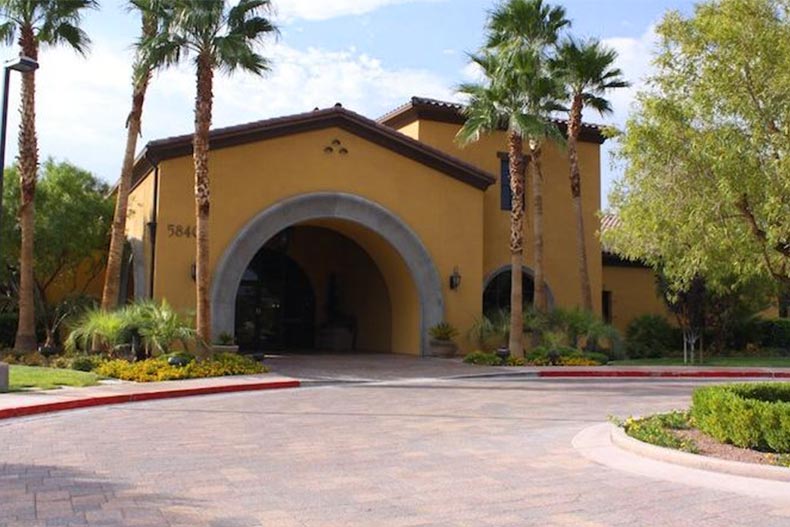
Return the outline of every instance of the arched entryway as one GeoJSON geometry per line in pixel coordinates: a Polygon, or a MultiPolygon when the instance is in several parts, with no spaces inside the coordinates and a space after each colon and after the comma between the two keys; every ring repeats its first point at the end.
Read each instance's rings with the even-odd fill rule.
{"type": "Polygon", "coordinates": [[[444,320],[444,305],[440,276],[427,250],[414,232],[399,218],[378,204],[355,195],[336,193],[314,193],[285,200],[262,212],[245,226],[226,250],[218,264],[212,288],[213,332],[218,335],[224,332],[235,334],[237,318],[237,295],[245,274],[260,250],[290,228],[314,227],[328,229],[354,242],[368,255],[383,278],[391,306],[391,351],[402,353],[424,354],[427,347],[427,328],[444,320]]]}

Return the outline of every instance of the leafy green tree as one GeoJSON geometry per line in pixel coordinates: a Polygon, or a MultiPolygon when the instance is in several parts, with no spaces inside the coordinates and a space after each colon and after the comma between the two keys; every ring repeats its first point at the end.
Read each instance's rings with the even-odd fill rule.
{"type": "Polygon", "coordinates": [[[656,71],[638,97],[638,107],[627,124],[618,155],[625,165],[625,175],[616,185],[609,202],[620,218],[620,227],[607,232],[604,240],[627,258],[640,259],[662,270],[672,290],[685,291],[699,275],[713,291],[726,290],[766,276],[784,284],[790,283],[790,158],[787,147],[790,136],[790,25],[788,0],[710,0],[698,4],[690,17],[671,11],[658,26],[659,46],[655,61],[656,71]]]}
{"type": "MultiPolygon", "coordinates": [[[[57,163],[49,159],[43,164],[37,187],[35,236],[38,241],[34,257],[34,289],[40,316],[47,319],[48,327],[58,326],[65,312],[72,312],[51,299],[56,286],[61,293],[65,291],[68,302],[77,306],[76,297],[83,295],[89,285],[103,270],[106,254],[103,249],[107,242],[112,214],[112,203],[107,197],[108,187],[91,174],[68,163],[57,163]]],[[[7,206],[3,208],[2,227],[2,246],[0,250],[0,276],[15,289],[19,279],[19,261],[21,229],[19,224],[20,186],[16,166],[6,170],[6,183],[3,199],[7,206]]]]}
{"type": "Polygon", "coordinates": [[[193,55],[196,74],[195,124],[193,156],[194,160],[197,244],[196,257],[196,284],[197,332],[203,341],[211,343],[211,309],[209,295],[209,223],[210,203],[209,154],[209,134],[212,118],[214,72],[218,69],[229,74],[239,69],[260,75],[269,70],[269,61],[256,51],[256,46],[278,31],[268,17],[272,3],[268,0],[240,0],[231,7],[226,0],[172,0],[168,2],[152,2],[149,7],[157,19],[163,21],[163,31],[152,37],[144,39],[140,47],[144,63],[151,67],[168,66],[178,63],[189,54],[193,55]]]}
{"type": "Polygon", "coordinates": [[[559,47],[556,58],[552,62],[553,68],[563,81],[570,101],[567,131],[567,143],[570,166],[570,186],[576,226],[577,258],[580,280],[582,307],[588,311],[593,311],[593,302],[589,274],[585,235],[584,217],[582,207],[582,196],[581,173],[578,156],[578,140],[582,126],[584,108],[595,109],[602,116],[612,113],[611,102],[604,97],[612,90],[630,86],[623,78],[622,70],[613,66],[618,56],[615,50],[607,48],[597,41],[581,42],[569,37],[559,47]]]}
{"type": "MultiPolygon", "coordinates": [[[[38,148],[35,121],[35,71],[22,73],[21,114],[19,138],[18,174],[22,191],[19,210],[21,233],[21,247],[19,267],[19,321],[15,345],[16,351],[32,351],[36,344],[35,328],[34,260],[34,201],[38,171],[38,148]]],[[[95,0],[0,0],[0,38],[10,45],[16,37],[21,55],[38,61],[40,46],[65,45],[82,54],[86,52],[89,42],[87,35],[80,29],[81,16],[86,9],[98,7],[95,0]]]]}

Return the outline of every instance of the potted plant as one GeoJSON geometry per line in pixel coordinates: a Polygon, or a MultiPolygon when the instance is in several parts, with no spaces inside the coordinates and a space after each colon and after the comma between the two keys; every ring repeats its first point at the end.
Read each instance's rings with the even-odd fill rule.
{"type": "Polygon", "coordinates": [[[456,355],[457,351],[457,346],[453,340],[458,334],[456,328],[447,322],[443,322],[434,326],[429,329],[429,334],[431,338],[429,344],[431,356],[443,358],[450,358],[456,355]]]}
{"type": "Polygon", "coordinates": [[[218,336],[217,341],[213,346],[213,351],[216,353],[236,353],[239,351],[239,347],[236,343],[234,338],[230,333],[224,332],[218,336]]]}

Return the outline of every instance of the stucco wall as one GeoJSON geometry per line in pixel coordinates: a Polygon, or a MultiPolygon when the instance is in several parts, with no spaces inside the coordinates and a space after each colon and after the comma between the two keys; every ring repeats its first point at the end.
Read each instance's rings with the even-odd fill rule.
{"type": "MultiPolygon", "coordinates": [[[[569,181],[569,166],[566,152],[551,144],[546,144],[543,156],[544,184],[544,208],[546,280],[558,306],[570,307],[580,305],[581,301],[579,274],[576,257],[576,235],[569,181]]],[[[482,137],[480,141],[462,148],[454,141],[460,126],[432,121],[421,121],[418,129],[420,140],[477,166],[498,177],[497,183],[489,188],[485,195],[484,222],[484,275],[510,263],[509,239],[510,235],[510,222],[509,211],[502,211],[500,205],[500,159],[497,154],[506,151],[506,134],[502,132],[482,137]]],[[[600,243],[596,234],[599,227],[598,212],[600,208],[600,147],[595,143],[579,142],[579,155],[582,178],[583,209],[589,270],[595,310],[600,314],[602,272],[600,243]]],[[[527,222],[525,236],[525,265],[533,268],[533,227],[530,219],[531,197],[531,186],[528,179],[527,222]]]]}
{"type": "Polygon", "coordinates": [[[605,265],[603,269],[603,289],[612,293],[612,324],[623,333],[632,319],[648,314],[664,316],[670,323],[674,323],[674,318],[657,292],[655,274],[651,269],[639,267],[615,266],[605,265]]]}
{"type": "MultiPolygon", "coordinates": [[[[431,256],[442,279],[446,319],[464,331],[479,313],[483,276],[483,193],[477,189],[343,130],[326,129],[213,151],[210,158],[212,197],[210,259],[213,273],[218,261],[239,231],[259,213],[286,198],[317,192],[341,192],[365,197],[392,212],[414,231],[431,256]],[[462,287],[456,291],[449,290],[448,278],[457,265],[464,277],[462,287]],[[323,149],[337,139],[348,151],[348,155],[326,154],[323,149]]],[[[194,310],[195,288],[190,271],[194,261],[195,241],[191,236],[171,235],[171,231],[194,232],[193,169],[190,156],[163,161],[160,165],[158,228],[156,254],[155,297],[166,298],[179,309],[194,310]]],[[[393,304],[393,341],[398,340],[395,351],[419,353],[419,302],[404,303],[396,314],[395,284],[390,287],[393,304]],[[416,324],[397,325],[397,320],[417,320],[416,324]]],[[[369,252],[387,280],[399,274],[397,258],[387,264],[384,247],[369,251],[367,246],[385,245],[373,235],[356,232],[350,236],[369,252]]],[[[405,297],[411,293],[405,285],[397,293],[405,297]]],[[[144,192],[139,186],[136,192],[142,200],[144,192]]],[[[139,225],[129,231],[139,232],[139,225]]]]}

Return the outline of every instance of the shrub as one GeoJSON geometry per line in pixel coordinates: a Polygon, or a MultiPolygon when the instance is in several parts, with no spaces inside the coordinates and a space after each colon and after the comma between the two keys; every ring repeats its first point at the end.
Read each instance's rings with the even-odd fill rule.
{"type": "Polygon", "coordinates": [[[178,366],[170,365],[166,359],[162,357],[135,362],[131,362],[123,360],[112,360],[103,363],[96,369],[96,373],[102,376],[137,382],[152,382],[237,375],[247,375],[264,373],[268,371],[263,365],[249,358],[236,354],[222,353],[201,361],[193,361],[185,366],[178,366]]]}
{"type": "Polygon", "coordinates": [[[776,383],[752,383],[702,387],[695,390],[693,395],[692,416],[698,428],[720,441],[730,443],[743,448],[751,448],[779,453],[790,453],[790,384],[776,383]]]}
{"type": "Polygon", "coordinates": [[[608,358],[605,354],[592,352],[585,352],[569,347],[556,347],[540,346],[533,349],[527,356],[527,363],[537,366],[548,366],[552,365],[561,366],[596,366],[608,363],[608,358]]]}
{"type": "Polygon", "coordinates": [[[68,368],[79,371],[90,372],[97,368],[102,362],[101,357],[94,355],[79,355],[70,359],[68,368]]]}
{"type": "Polygon", "coordinates": [[[510,322],[510,313],[506,310],[501,310],[489,317],[484,316],[477,319],[466,335],[468,340],[480,349],[492,352],[500,347],[507,346],[509,340],[510,322]]]}
{"type": "Polygon", "coordinates": [[[629,324],[626,331],[626,353],[629,358],[658,358],[666,355],[673,350],[676,344],[673,339],[674,329],[665,318],[657,315],[643,315],[632,320],[629,324]]]}
{"type": "Polygon", "coordinates": [[[443,341],[450,341],[458,335],[458,332],[456,328],[450,324],[446,322],[442,322],[434,326],[429,329],[429,333],[432,338],[436,340],[443,341]]]}
{"type": "Polygon", "coordinates": [[[90,351],[95,342],[99,342],[103,352],[111,354],[124,347],[134,346],[138,341],[144,346],[147,356],[166,354],[174,344],[179,343],[185,348],[196,342],[196,333],[189,322],[185,320],[164,300],[160,305],[150,301],[141,301],[116,311],[108,312],[98,309],[89,310],[78,320],[66,341],[66,348],[69,352],[82,351],[90,351]]]}
{"type": "Polygon", "coordinates": [[[224,346],[231,346],[235,344],[235,339],[230,333],[224,332],[218,336],[217,340],[217,344],[224,346]]]}
{"type": "Polygon", "coordinates": [[[478,365],[493,366],[499,366],[503,364],[503,360],[493,353],[481,351],[475,351],[466,355],[463,360],[465,363],[478,365]]]}
{"type": "Polygon", "coordinates": [[[760,320],[757,324],[760,345],[765,348],[777,348],[785,350],[790,350],[790,320],[786,319],[772,319],[768,320],[760,320]]]}
{"type": "Polygon", "coordinates": [[[622,426],[626,434],[638,440],[658,446],[677,449],[693,453],[697,453],[697,448],[693,441],[681,439],[671,432],[671,430],[681,430],[690,428],[688,413],[675,411],[665,414],[660,414],[638,419],[630,418],[623,422],[622,426]]]}

